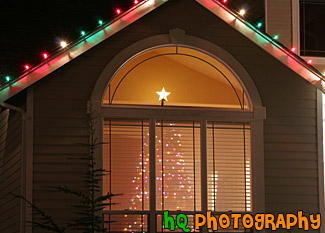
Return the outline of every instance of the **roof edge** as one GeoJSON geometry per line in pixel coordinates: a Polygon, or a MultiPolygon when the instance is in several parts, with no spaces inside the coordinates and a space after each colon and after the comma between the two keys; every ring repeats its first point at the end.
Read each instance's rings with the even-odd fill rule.
{"type": "MultiPolygon", "coordinates": [[[[66,49],[60,51],[47,60],[21,76],[16,80],[0,88],[0,101],[5,101],[16,94],[43,78],[97,45],[139,19],[170,0],[145,0],[140,3],[111,21],[100,27],[85,37],[78,41],[69,45],[66,49]]],[[[230,10],[220,2],[215,0],[194,0],[210,11],[236,30],[284,64],[303,78],[325,93],[325,84],[323,75],[311,66],[307,65],[305,61],[297,55],[290,53],[286,47],[275,41],[269,36],[260,31],[254,26],[247,22],[238,14],[230,10]]]]}
{"type": "Polygon", "coordinates": [[[244,20],[244,19],[234,12],[230,10],[220,2],[213,0],[195,0],[200,4],[209,10],[243,35],[277,59],[303,78],[312,84],[325,93],[325,80],[322,74],[317,70],[313,67],[307,64],[302,58],[297,55],[290,52],[286,47],[275,41],[270,37],[266,34],[260,31],[254,26],[244,20]]]}
{"type": "Polygon", "coordinates": [[[98,28],[93,32],[82,38],[74,43],[69,44],[67,48],[58,52],[42,63],[12,82],[0,88],[0,100],[5,101],[18,93],[53,72],[97,45],[139,19],[152,11],[169,0],[145,0],[140,3],[109,22],[98,28]]]}

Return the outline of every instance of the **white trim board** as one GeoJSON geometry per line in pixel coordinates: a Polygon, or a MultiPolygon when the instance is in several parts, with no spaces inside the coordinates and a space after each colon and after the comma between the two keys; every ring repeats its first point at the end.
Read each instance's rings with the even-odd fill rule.
{"type": "MultiPolygon", "coordinates": [[[[51,57],[48,61],[41,64],[23,75],[13,82],[3,86],[0,90],[0,100],[5,101],[61,67],[69,62],[118,32],[129,25],[170,0],[145,0],[119,16],[110,22],[97,29],[92,33],[83,38],[77,42],[68,46],[68,48],[60,50],[57,54],[51,57]]],[[[256,27],[247,22],[238,14],[230,10],[220,2],[213,0],[195,0],[199,3],[228,24],[281,62],[325,93],[324,77],[295,56],[284,47],[274,41],[267,35],[258,30],[256,27]]]]}
{"type": "MultiPolygon", "coordinates": [[[[324,94],[318,90],[317,91],[317,133],[318,165],[318,189],[319,195],[319,212],[323,217],[325,212],[324,199],[324,153],[323,146],[324,148],[323,137],[324,128],[323,123],[323,110],[324,112],[323,105],[323,96],[324,94]]],[[[323,233],[325,229],[324,223],[323,225],[322,223],[320,230],[321,233],[323,233]]]]}
{"type": "Polygon", "coordinates": [[[292,18],[292,37],[293,47],[297,48],[297,54],[300,55],[300,28],[299,7],[299,0],[292,0],[292,14],[291,12],[292,18]]]}

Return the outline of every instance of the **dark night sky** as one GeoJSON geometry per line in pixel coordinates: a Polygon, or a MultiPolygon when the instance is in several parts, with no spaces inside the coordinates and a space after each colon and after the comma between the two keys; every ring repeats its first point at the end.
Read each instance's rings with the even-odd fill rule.
{"type": "MultiPolygon", "coordinates": [[[[24,70],[24,64],[37,65],[42,59],[41,54],[45,51],[49,53],[59,47],[58,42],[62,38],[68,41],[76,40],[80,35],[81,30],[88,32],[93,30],[98,24],[99,19],[106,21],[113,17],[117,7],[123,10],[129,9],[133,4],[133,0],[53,0],[36,0],[28,1],[0,0],[0,7],[0,84],[4,81],[4,77],[8,75],[13,78],[20,76],[24,70]]],[[[228,0],[229,7],[237,10],[244,6],[249,11],[247,16],[253,23],[260,20],[264,21],[264,0],[228,0]]]]}

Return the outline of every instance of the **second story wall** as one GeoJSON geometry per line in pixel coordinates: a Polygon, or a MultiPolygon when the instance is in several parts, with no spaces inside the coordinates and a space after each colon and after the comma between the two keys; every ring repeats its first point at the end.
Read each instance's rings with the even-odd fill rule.
{"type": "Polygon", "coordinates": [[[292,46],[292,4],[291,0],[266,0],[265,2],[266,16],[266,32],[272,36],[277,35],[279,35],[279,41],[283,44],[289,48],[292,46]]]}

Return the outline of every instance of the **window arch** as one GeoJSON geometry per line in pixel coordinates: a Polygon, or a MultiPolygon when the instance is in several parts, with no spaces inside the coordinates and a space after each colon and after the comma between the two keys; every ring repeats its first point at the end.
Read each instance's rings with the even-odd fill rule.
{"type": "MultiPolygon", "coordinates": [[[[116,204],[106,210],[106,217],[115,222],[109,225],[111,232],[129,231],[148,232],[153,228],[158,232],[162,231],[162,216],[163,210],[171,210],[170,214],[176,214],[179,210],[190,215],[208,210],[212,210],[216,214],[221,211],[234,212],[249,212],[253,210],[253,198],[251,182],[251,163],[252,147],[254,135],[252,131],[257,129],[254,122],[253,104],[244,86],[234,71],[224,63],[205,51],[185,46],[162,46],[145,50],[125,61],[113,75],[102,102],[103,130],[104,139],[103,162],[103,167],[111,173],[104,179],[103,192],[124,193],[111,201],[116,204]],[[134,96],[132,91],[127,91],[129,86],[138,88],[142,86],[134,81],[145,76],[137,75],[129,76],[124,74],[131,73],[142,64],[140,57],[144,55],[150,58],[153,52],[164,58],[168,50],[176,53],[180,51],[206,59],[217,68],[213,72],[217,73],[219,68],[228,79],[220,80],[223,76],[219,73],[219,79],[206,75],[206,80],[210,78],[215,85],[228,83],[228,93],[233,93],[241,100],[234,104],[216,101],[207,103],[188,101],[194,99],[184,98],[181,102],[168,97],[168,102],[161,108],[157,93],[164,84],[157,88],[153,88],[149,85],[143,85],[139,92],[143,93],[145,89],[150,89],[151,97],[144,100],[134,96]],[[183,170],[191,173],[187,177],[180,175],[184,179],[188,179],[192,182],[191,191],[175,190],[176,187],[189,188],[189,184],[173,183],[173,179],[169,180],[165,175],[172,177],[181,174],[183,170]],[[175,194],[178,202],[166,201],[175,194]],[[183,166],[182,162],[176,159],[184,160],[187,165],[183,166]],[[166,165],[172,161],[175,165],[166,165]],[[154,168],[149,165],[154,161],[154,168]],[[150,148],[154,144],[155,150],[150,148]],[[175,155],[174,150],[179,151],[175,155]]],[[[185,85],[173,86],[180,89],[193,84],[192,82],[178,82],[185,85]]],[[[158,71],[151,66],[143,66],[153,72],[158,71]]],[[[196,68],[186,66],[182,64],[187,70],[196,68]]],[[[169,62],[178,60],[168,58],[169,62]]],[[[166,91],[175,92],[166,87],[166,91]]],[[[147,74],[146,78],[154,77],[147,74]]],[[[177,79],[183,76],[175,75],[177,79]]],[[[254,98],[258,92],[253,92],[254,98]]],[[[221,97],[214,100],[223,100],[221,97]]],[[[205,95],[206,91],[200,94],[205,95]]]]}
{"type": "Polygon", "coordinates": [[[243,86],[233,72],[221,62],[209,55],[198,50],[187,47],[173,46],[167,46],[150,49],[139,54],[130,59],[115,73],[114,77],[110,83],[103,102],[104,104],[137,105],[159,105],[156,92],[164,88],[171,93],[165,105],[170,106],[197,107],[209,107],[227,109],[249,109],[250,102],[243,86]]]}

